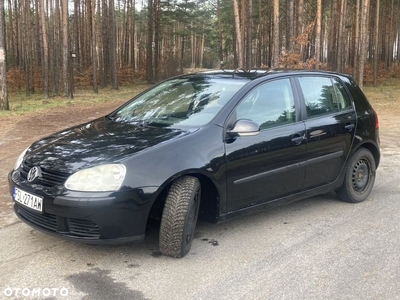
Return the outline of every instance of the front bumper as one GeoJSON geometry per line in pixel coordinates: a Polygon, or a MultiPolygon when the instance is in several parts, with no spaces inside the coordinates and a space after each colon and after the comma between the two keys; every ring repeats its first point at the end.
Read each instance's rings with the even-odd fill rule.
{"type": "Polygon", "coordinates": [[[18,171],[11,171],[8,176],[10,193],[12,196],[14,187],[18,188],[35,195],[43,197],[43,213],[37,212],[15,201],[14,211],[20,219],[32,227],[46,233],[67,239],[90,244],[104,244],[127,243],[143,240],[149,213],[155,196],[156,188],[147,187],[114,192],[89,193],[65,191],[60,188],[48,189],[35,185],[30,184],[20,176],[18,171]]]}

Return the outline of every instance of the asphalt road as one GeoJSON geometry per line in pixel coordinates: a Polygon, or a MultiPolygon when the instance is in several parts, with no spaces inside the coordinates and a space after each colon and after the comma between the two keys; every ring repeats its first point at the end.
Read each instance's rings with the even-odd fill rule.
{"type": "Polygon", "coordinates": [[[92,246],[69,242],[41,233],[20,222],[11,210],[7,213],[8,223],[0,229],[0,299],[29,299],[36,298],[61,299],[217,299],[400,299],[400,144],[395,132],[381,135],[383,157],[378,171],[375,187],[369,199],[359,204],[349,204],[338,201],[333,193],[308,199],[275,209],[216,225],[204,223],[199,223],[191,251],[183,260],[161,256],[157,250],[158,232],[154,229],[150,230],[144,244],[116,246],[92,246]]]}

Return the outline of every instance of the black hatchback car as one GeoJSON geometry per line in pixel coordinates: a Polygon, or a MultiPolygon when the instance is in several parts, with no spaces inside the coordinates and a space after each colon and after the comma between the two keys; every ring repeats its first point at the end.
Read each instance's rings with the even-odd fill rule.
{"type": "Polygon", "coordinates": [[[57,133],[35,142],[20,155],[13,170],[9,174],[9,184],[17,215],[30,226],[53,235],[88,243],[122,243],[143,239],[149,218],[160,219],[159,247],[161,253],[180,258],[189,252],[198,217],[215,223],[245,213],[335,190],[340,199],[349,202],[361,202],[368,197],[373,187],[380,158],[378,120],[377,115],[354,80],[346,75],[317,71],[294,71],[245,72],[217,70],[209,72],[180,76],[162,82],[135,97],[109,115],[57,133]]]}

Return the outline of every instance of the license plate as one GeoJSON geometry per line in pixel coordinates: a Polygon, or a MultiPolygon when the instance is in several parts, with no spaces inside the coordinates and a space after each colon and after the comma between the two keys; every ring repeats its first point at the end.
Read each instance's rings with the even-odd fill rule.
{"type": "Polygon", "coordinates": [[[43,210],[43,198],[34,195],[24,191],[18,188],[14,187],[13,199],[17,202],[25,206],[37,211],[42,212],[43,210]]]}

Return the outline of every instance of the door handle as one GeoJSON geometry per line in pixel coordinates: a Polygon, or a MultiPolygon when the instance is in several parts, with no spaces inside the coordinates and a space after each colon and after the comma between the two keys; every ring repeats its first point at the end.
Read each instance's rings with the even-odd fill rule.
{"type": "Polygon", "coordinates": [[[305,138],[305,135],[295,134],[294,134],[291,141],[296,145],[300,145],[305,138]]]}
{"type": "Polygon", "coordinates": [[[350,123],[347,123],[345,126],[346,131],[349,132],[350,132],[354,129],[355,125],[350,123]]]}

